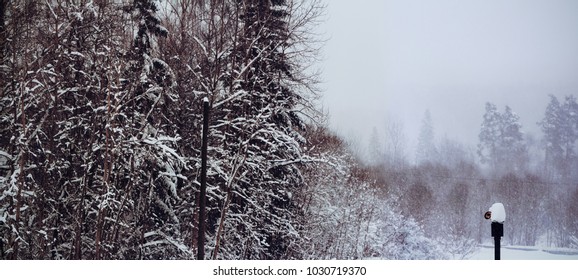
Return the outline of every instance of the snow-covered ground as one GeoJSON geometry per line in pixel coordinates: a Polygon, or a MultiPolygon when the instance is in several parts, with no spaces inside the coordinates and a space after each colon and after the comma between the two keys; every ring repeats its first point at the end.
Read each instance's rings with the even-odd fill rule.
{"type": "MultiPolygon", "coordinates": [[[[578,249],[556,248],[543,248],[537,247],[515,246],[506,246],[501,248],[501,259],[504,260],[578,260],[578,249]]],[[[473,260],[494,260],[494,246],[493,245],[483,245],[479,247],[477,252],[470,256],[468,259],[473,260]]]]}

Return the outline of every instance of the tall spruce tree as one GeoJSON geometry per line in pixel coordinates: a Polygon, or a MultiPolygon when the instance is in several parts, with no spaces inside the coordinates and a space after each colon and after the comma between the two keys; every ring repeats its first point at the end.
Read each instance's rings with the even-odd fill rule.
{"type": "Polygon", "coordinates": [[[500,173],[509,171],[516,172],[522,172],[525,168],[525,162],[527,159],[526,148],[518,116],[513,112],[509,106],[506,106],[503,113],[499,112],[494,104],[486,103],[486,111],[484,115],[479,137],[478,152],[482,162],[489,164],[493,171],[500,173]]]}
{"type": "Polygon", "coordinates": [[[482,163],[488,163],[493,166],[497,165],[499,153],[499,138],[501,134],[500,129],[501,116],[494,104],[488,102],[485,106],[485,111],[481,128],[479,135],[478,154],[480,157],[482,163]]]}
{"type": "Polygon", "coordinates": [[[505,163],[504,169],[508,169],[519,173],[525,171],[528,158],[526,146],[519,117],[518,115],[513,112],[509,106],[506,106],[501,118],[500,154],[502,155],[500,162],[505,163]]]}
{"type": "Polygon", "coordinates": [[[96,258],[150,258],[155,259],[164,258],[168,255],[190,257],[191,252],[179,250],[183,242],[180,221],[173,206],[180,204],[179,189],[182,183],[182,172],[186,167],[185,159],[177,152],[179,138],[174,125],[167,116],[171,109],[170,105],[177,100],[177,96],[173,91],[175,80],[173,72],[165,62],[157,57],[156,40],[169,35],[156,14],[158,10],[154,0],[135,0],[122,9],[136,25],[136,32],[130,48],[126,53],[126,64],[121,79],[121,86],[113,98],[116,102],[113,116],[109,118],[107,127],[109,161],[106,165],[105,178],[108,193],[112,193],[116,196],[103,196],[98,213],[96,240],[96,258]],[[111,218],[115,222],[107,222],[111,218]],[[119,226],[123,223],[128,227],[119,226]]]}
{"type": "Polygon", "coordinates": [[[433,123],[432,122],[430,111],[427,109],[422,120],[422,124],[418,140],[418,144],[416,152],[416,164],[418,164],[436,161],[438,157],[437,154],[437,150],[435,144],[433,123]]]}
{"type": "Polygon", "coordinates": [[[546,109],[544,118],[538,123],[541,127],[544,134],[545,156],[546,171],[553,171],[547,173],[559,179],[562,178],[566,179],[572,176],[573,165],[576,166],[575,144],[578,139],[578,107],[576,100],[573,96],[567,96],[562,104],[555,96],[550,95],[550,101],[546,109]]]}
{"type": "MultiPolygon", "coordinates": [[[[228,215],[221,215],[220,220],[224,222],[217,233],[223,252],[235,252],[238,257],[251,259],[258,258],[285,258],[292,253],[288,244],[299,238],[295,226],[295,206],[291,196],[297,192],[302,183],[300,172],[296,164],[303,157],[299,142],[302,138],[298,132],[303,123],[296,111],[300,96],[294,89],[292,61],[287,57],[286,52],[291,43],[288,21],[291,10],[284,1],[272,1],[250,0],[239,3],[240,25],[239,44],[233,49],[232,58],[237,61],[231,72],[241,74],[240,79],[225,81],[233,89],[232,96],[244,96],[226,104],[226,109],[221,109],[216,116],[224,126],[219,134],[224,133],[223,142],[214,144],[231,149],[223,152],[238,160],[232,165],[239,169],[239,179],[227,189],[230,205],[226,205],[221,212],[228,210],[228,215]],[[257,224],[261,224],[263,228],[257,229],[253,227],[257,224]],[[225,229],[237,228],[236,232],[225,229]],[[254,205],[265,205],[264,209],[254,205]],[[241,213],[251,213],[248,217],[241,213]]],[[[214,256],[219,258],[228,256],[217,251],[214,256]]]]}

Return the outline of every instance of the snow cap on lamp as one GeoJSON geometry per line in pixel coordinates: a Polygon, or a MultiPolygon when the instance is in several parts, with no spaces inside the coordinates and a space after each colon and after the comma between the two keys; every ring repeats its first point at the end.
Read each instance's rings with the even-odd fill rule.
{"type": "Polygon", "coordinates": [[[489,208],[489,212],[491,212],[491,218],[490,218],[492,222],[504,223],[506,216],[504,205],[501,203],[495,203],[489,208]]]}

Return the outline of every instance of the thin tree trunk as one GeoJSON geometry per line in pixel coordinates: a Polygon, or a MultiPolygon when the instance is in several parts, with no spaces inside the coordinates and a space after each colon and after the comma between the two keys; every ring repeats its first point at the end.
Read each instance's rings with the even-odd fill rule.
{"type": "MultiPolygon", "coordinates": [[[[24,187],[24,178],[25,152],[23,149],[26,147],[21,147],[19,163],[18,186],[16,197],[15,216],[15,221],[14,228],[17,235],[18,236],[14,237],[12,248],[13,248],[13,259],[18,259],[19,249],[19,239],[20,237],[18,232],[20,223],[21,212],[22,200],[22,196],[21,194],[24,187]]],[[[23,93],[20,102],[21,119],[22,133],[26,136],[26,119],[24,103],[24,95],[23,93]]]]}
{"type": "Polygon", "coordinates": [[[232,186],[236,176],[239,169],[244,163],[246,159],[246,150],[245,154],[242,160],[235,165],[231,176],[227,185],[227,195],[225,203],[221,212],[220,222],[219,225],[216,237],[216,243],[212,258],[214,261],[217,257],[220,246],[221,237],[224,229],[224,221],[225,221],[229,206],[232,197],[232,193],[233,189],[232,186]]]}

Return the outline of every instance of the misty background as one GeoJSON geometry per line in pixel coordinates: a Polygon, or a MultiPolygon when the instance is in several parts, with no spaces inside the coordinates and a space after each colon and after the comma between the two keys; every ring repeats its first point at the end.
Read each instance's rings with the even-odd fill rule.
{"type": "Polygon", "coordinates": [[[406,154],[411,162],[414,158],[420,126],[426,110],[430,111],[436,139],[446,137],[472,147],[476,146],[486,102],[495,103],[500,111],[508,104],[520,117],[522,131],[540,140],[542,133],[537,124],[543,117],[551,93],[559,98],[578,92],[578,2],[561,0],[549,1],[457,1],[453,0],[431,1],[377,1],[364,0],[353,3],[346,1],[326,1],[326,21],[321,23],[318,30],[328,39],[323,49],[323,109],[329,113],[329,126],[340,135],[362,148],[367,146],[374,127],[383,141],[386,123],[400,123],[407,141],[406,154]]]}

